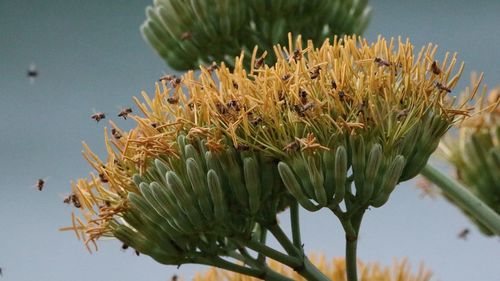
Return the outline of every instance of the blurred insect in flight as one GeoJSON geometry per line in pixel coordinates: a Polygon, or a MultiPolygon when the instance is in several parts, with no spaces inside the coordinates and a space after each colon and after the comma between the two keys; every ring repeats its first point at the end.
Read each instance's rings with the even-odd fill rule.
{"type": "Polygon", "coordinates": [[[132,109],[129,107],[127,108],[122,108],[118,115],[118,117],[122,117],[126,120],[128,116],[128,114],[132,113],[132,109]]]}
{"type": "Polygon", "coordinates": [[[463,230],[459,232],[458,237],[460,239],[467,240],[467,238],[470,233],[470,229],[468,228],[464,228],[463,230]]]}
{"type": "Polygon", "coordinates": [[[106,118],[105,113],[101,112],[97,112],[92,115],[91,114],[91,119],[93,119],[97,122],[99,122],[101,120],[106,118]]]}
{"type": "Polygon", "coordinates": [[[35,79],[39,74],[39,73],[36,69],[36,68],[35,64],[31,64],[27,72],[27,77],[29,78],[30,84],[33,84],[35,80],[35,79]]]}
{"type": "Polygon", "coordinates": [[[36,185],[34,186],[36,187],[38,191],[42,191],[45,186],[45,184],[47,180],[47,178],[39,178],[37,181],[36,185]]]}

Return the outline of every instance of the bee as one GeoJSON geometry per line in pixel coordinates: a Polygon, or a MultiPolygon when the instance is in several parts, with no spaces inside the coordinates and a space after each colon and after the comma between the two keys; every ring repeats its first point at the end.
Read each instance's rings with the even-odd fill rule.
{"type": "Polygon", "coordinates": [[[158,127],[158,123],[154,122],[150,124],[152,126],[150,127],[157,128],[158,127]]]}
{"type": "Polygon", "coordinates": [[[71,194],[63,200],[63,203],[68,204],[72,204],[77,208],[81,208],[81,204],[76,194],[73,193],[71,194]]]}
{"type": "Polygon", "coordinates": [[[306,104],[305,104],[302,109],[303,113],[304,112],[310,109],[314,108],[315,104],[314,102],[310,102],[306,104]]]}
{"type": "Polygon", "coordinates": [[[218,67],[216,63],[214,62],[208,67],[207,68],[207,69],[210,73],[213,72],[213,71],[218,69],[218,67]]]}
{"type": "Polygon", "coordinates": [[[308,97],[308,93],[305,90],[301,89],[299,91],[299,97],[302,104],[306,104],[308,102],[307,95],[308,97]]]}
{"type": "Polygon", "coordinates": [[[232,100],[227,103],[227,107],[232,109],[236,111],[240,111],[240,107],[237,101],[236,100],[232,100]]]}
{"type": "Polygon", "coordinates": [[[165,81],[169,82],[177,78],[176,77],[175,75],[165,75],[159,78],[159,82],[165,81]]]}
{"type": "Polygon", "coordinates": [[[37,184],[36,186],[39,191],[42,191],[45,185],[45,180],[43,179],[38,179],[37,184]]]}
{"type": "Polygon", "coordinates": [[[254,126],[256,126],[262,122],[262,117],[257,117],[253,119],[249,122],[254,126]]]}
{"type": "Polygon", "coordinates": [[[108,179],[107,179],[105,174],[103,173],[99,173],[99,175],[98,175],[101,182],[103,183],[107,183],[108,181],[108,179]]]}
{"type": "Polygon", "coordinates": [[[390,62],[388,62],[378,57],[377,56],[374,60],[374,62],[378,64],[380,66],[387,66],[387,67],[391,65],[390,62]]]}
{"type": "Polygon", "coordinates": [[[459,239],[467,240],[469,233],[470,235],[470,230],[469,228],[465,228],[459,232],[457,236],[458,236],[459,239]]]}
{"type": "Polygon", "coordinates": [[[193,35],[192,36],[192,32],[186,31],[188,32],[183,32],[180,37],[180,41],[181,40],[183,41],[192,39],[193,35]]]}
{"type": "Polygon", "coordinates": [[[300,148],[300,144],[296,140],[286,145],[283,149],[285,152],[290,153],[298,151],[300,148]]]}
{"type": "Polygon", "coordinates": [[[128,245],[124,243],[123,243],[121,247],[122,252],[123,251],[126,251],[129,247],[129,245],[128,245]]]}
{"type": "Polygon", "coordinates": [[[313,79],[317,79],[315,78],[319,77],[321,68],[320,66],[316,66],[318,67],[314,67],[312,71],[310,71],[310,78],[313,79]]]}
{"type": "Polygon", "coordinates": [[[396,117],[398,121],[400,121],[405,118],[406,118],[409,112],[409,110],[407,109],[402,109],[404,110],[399,110],[397,113],[396,117]]]}
{"type": "Polygon", "coordinates": [[[263,55],[257,59],[254,64],[254,68],[257,69],[261,68],[263,66],[264,62],[265,55],[263,55]]]}
{"type": "Polygon", "coordinates": [[[170,82],[172,86],[172,87],[176,88],[177,87],[182,83],[182,79],[180,77],[176,77],[176,78],[170,81],[170,82]]]}
{"type": "Polygon", "coordinates": [[[345,95],[344,90],[343,92],[342,90],[338,92],[339,99],[340,101],[344,101],[345,97],[345,95]]]}
{"type": "Polygon", "coordinates": [[[97,112],[99,113],[93,113],[95,114],[91,115],[91,119],[93,119],[97,122],[99,122],[101,120],[106,118],[105,113],[101,112],[97,112]]]}
{"type": "Polygon", "coordinates": [[[128,116],[128,114],[132,113],[132,110],[129,106],[128,108],[124,108],[119,112],[118,117],[122,117],[126,120],[128,116]]]}
{"type": "Polygon", "coordinates": [[[120,132],[117,129],[113,128],[112,127],[111,132],[112,134],[115,139],[120,139],[122,136],[120,132]]]}
{"type": "Polygon", "coordinates": [[[239,89],[239,86],[237,82],[233,80],[232,79],[232,84],[235,89],[239,89]]]}
{"type": "Polygon", "coordinates": [[[304,107],[302,105],[296,104],[297,105],[293,105],[293,111],[296,113],[301,117],[305,117],[304,111],[304,107]]]}
{"type": "Polygon", "coordinates": [[[33,64],[31,64],[27,72],[27,76],[29,79],[31,84],[33,84],[35,80],[35,79],[39,74],[40,73],[36,70],[36,66],[33,64]]]}
{"type": "Polygon", "coordinates": [[[226,106],[223,105],[219,103],[216,103],[216,108],[219,113],[223,115],[225,115],[229,113],[229,112],[226,106]]]}
{"type": "Polygon", "coordinates": [[[293,57],[294,61],[298,61],[302,59],[302,53],[299,49],[295,49],[293,55],[293,57]]]}
{"type": "Polygon", "coordinates": [[[140,256],[140,252],[137,250],[135,250],[135,252],[136,256],[140,256]]]}
{"type": "Polygon", "coordinates": [[[168,99],[167,97],[167,102],[170,104],[177,104],[179,100],[179,98],[177,97],[169,97],[168,99]]]}
{"type": "Polygon", "coordinates": [[[435,75],[439,75],[441,73],[441,69],[438,66],[436,61],[432,61],[434,62],[431,65],[431,70],[435,75]]]}
{"type": "Polygon", "coordinates": [[[451,89],[448,87],[444,85],[439,82],[435,82],[435,84],[436,88],[440,90],[441,91],[446,91],[447,93],[451,93],[451,89]]]}
{"type": "Polygon", "coordinates": [[[284,81],[286,81],[290,79],[291,77],[291,75],[290,74],[286,74],[284,75],[280,78],[284,81]]]}

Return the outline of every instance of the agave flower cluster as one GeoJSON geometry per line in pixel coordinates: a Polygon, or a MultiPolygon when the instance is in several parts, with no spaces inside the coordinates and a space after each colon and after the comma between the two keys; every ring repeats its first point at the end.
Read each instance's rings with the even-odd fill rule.
{"type": "MultiPolygon", "coordinates": [[[[272,230],[277,223],[276,214],[296,202],[311,211],[329,207],[339,218],[348,233],[356,236],[362,214],[368,206],[380,207],[386,202],[397,184],[417,175],[439,143],[440,138],[464,111],[462,105],[455,106],[447,97],[461,74],[463,65],[453,74],[457,56],[447,54],[440,63],[434,59],[436,47],[429,44],[416,54],[410,41],[380,38],[372,44],[361,38],[345,37],[325,41],[318,49],[310,40],[305,45],[299,37],[294,43],[290,36],[289,47],[275,46],[276,64],[269,66],[261,62],[256,50],[251,59],[251,70],[245,70],[242,56],[236,59],[232,71],[223,63],[216,68],[202,68],[198,78],[192,70],[179,79],[161,80],[152,99],[143,93],[143,101],[135,100],[143,116],[132,116],[138,126],[127,133],[112,124],[114,134],[104,134],[109,156],[103,162],[85,146],[85,156],[97,172],[88,179],[80,179],[71,187],[81,203],[82,217],[73,216],[73,228],[88,244],[103,236],[112,236],[163,264],[201,263],[225,267],[221,256],[237,257],[234,250],[265,240],[264,230],[272,230]]],[[[261,278],[263,273],[249,270],[247,274],[261,278]]],[[[297,265],[294,269],[300,274],[303,267],[297,265]]]]}
{"type": "MultiPolygon", "coordinates": [[[[401,261],[395,261],[392,267],[382,266],[377,263],[364,263],[360,262],[360,281],[430,281],[433,274],[421,265],[416,273],[412,273],[408,260],[404,259],[401,261]]],[[[344,259],[336,258],[328,262],[322,255],[314,260],[314,264],[332,280],[341,281],[346,281],[346,271],[344,259]]],[[[259,280],[255,278],[213,268],[203,274],[197,274],[192,281],[254,281],[259,280]]],[[[305,280],[299,275],[278,263],[271,261],[270,267],[294,280],[305,280]]]]}
{"type": "MultiPolygon", "coordinates": [[[[279,43],[286,43],[288,32],[301,34],[319,44],[327,37],[335,34],[339,35],[348,34],[361,34],[368,23],[371,9],[367,5],[367,1],[341,0],[330,0],[322,1],[300,0],[273,1],[257,0],[248,1],[234,0],[215,0],[197,1],[175,0],[155,0],[153,6],[146,9],[147,19],[141,28],[143,35],[148,42],[171,67],[178,70],[196,69],[200,64],[224,61],[228,65],[232,65],[234,56],[238,55],[242,49],[246,50],[247,58],[256,44],[267,50],[271,50],[273,45],[279,43]]],[[[268,55],[274,58],[273,54],[268,55]]]]}
{"type": "MultiPolygon", "coordinates": [[[[475,111],[472,113],[472,117],[468,118],[459,124],[458,137],[451,135],[443,141],[440,147],[440,151],[456,170],[458,180],[474,194],[497,213],[500,214],[500,104],[500,88],[495,88],[486,95],[485,90],[476,103],[475,111]]],[[[489,235],[495,234],[490,229],[471,216],[470,217],[484,234],[489,235]]],[[[468,91],[477,92],[478,83],[473,83],[472,87],[468,91]]],[[[467,95],[466,91],[463,95],[467,95]]]]}

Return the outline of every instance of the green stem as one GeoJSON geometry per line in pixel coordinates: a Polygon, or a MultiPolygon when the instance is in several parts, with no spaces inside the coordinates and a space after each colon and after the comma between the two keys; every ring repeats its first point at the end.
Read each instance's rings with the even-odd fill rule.
{"type": "Polygon", "coordinates": [[[290,205],[290,217],[291,221],[292,237],[293,243],[297,248],[301,249],[303,248],[302,244],[300,228],[299,213],[299,211],[298,202],[296,201],[290,205]]]}
{"type": "Polygon", "coordinates": [[[363,215],[364,215],[365,209],[363,209],[357,213],[350,216],[350,219],[342,220],[341,222],[344,228],[346,235],[346,254],[345,258],[346,262],[346,267],[347,281],[358,281],[357,270],[357,248],[358,236],[361,223],[363,215]]]}
{"type": "Polygon", "coordinates": [[[445,175],[428,163],[421,172],[422,175],[441,188],[452,200],[456,202],[475,218],[481,222],[495,234],[500,235],[500,216],[482,201],[474,195],[461,184],[449,177],[445,175]]]}
{"type": "Polygon", "coordinates": [[[296,257],[290,256],[282,253],[261,243],[254,240],[247,240],[235,238],[239,243],[257,252],[286,265],[292,268],[300,267],[303,263],[296,257]]]}
{"type": "Polygon", "coordinates": [[[307,280],[312,281],[330,281],[330,279],[326,276],[315,266],[314,266],[304,254],[302,250],[302,247],[298,248],[290,241],[288,237],[280,227],[276,224],[275,224],[268,227],[269,230],[277,240],[280,244],[287,252],[290,255],[298,258],[302,261],[300,265],[296,267],[292,267],[293,269],[307,280]]]}

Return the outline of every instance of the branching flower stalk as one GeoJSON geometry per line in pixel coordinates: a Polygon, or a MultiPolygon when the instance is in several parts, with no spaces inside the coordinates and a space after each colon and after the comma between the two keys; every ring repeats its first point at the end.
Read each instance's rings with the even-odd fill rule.
{"type": "MultiPolygon", "coordinates": [[[[439,153],[456,168],[457,181],[442,174],[430,165],[422,173],[444,191],[443,195],[460,208],[478,227],[482,233],[489,236],[500,235],[500,113],[500,87],[486,94],[486,88],[476,100],[475,111],[471,113],[472,117],[466,119],[459,124],[458,137],[454,131],[441,142],[439,153]]],[[[478,79],[474,79],[471,87],[464,92],[461,96],[469,96],[469,92],[477,92],[482,76],[478,79]]]]}
{"type": "Polygon", "coordinates": [[[379,38],[374,44],[357,37],[336,37],[316,48],[311,40],[304,44],[299,36],[295,42],[290,34],[288,47],[274,46],[277,63],[269,66],[261,62],[257,48],[252,54],[250,70],[244,68],[244,56],[237,58],[231,70],[223,63],[215,68],[201,67],[199,78],[191,71],[179,78],[161,81],[152,99],[143,93],[143,101],[134,99],[144,116],[132,116],[138,126],[127,133],[111,124],[116,134],[104,134],[109,156],[103,162],[85,146],[85,156],[96,171],[89,179],[81,179],[71,186],[81,205],[82,218],[74,216],[72,229],[88,244],[107,236],[114,237],[163,264],[199,263],[212,265],[266,280],[288,280],[284,276],[268,267],[267,260],[272,259],[289,267],[308,280],[329,280],[305,255],[300,236],[298,205],[310,211],[328,208],[338,217],[346,233],[346,268],[348,281],[357,281],[356,260],[357,239],[364,211],[370,206],[379,207],[385,204],[398,183],[415,177],[421,170],[449,127],[467,112],[463,104],[456,104],[447,97],[459,79],[464,64],[453,74],[457,56],[446,54],[441,62],[435,61],[436,47],[429,44],[414,55],[414,48],[408,40],[379,38]],[[292,239],[277,224],[277,213],[291,207],[292,239]],[[273,235],[285,251],[276,250],[266,245],[266,235],[273,235]],[[436,63],[441,70],[438,74],[431,70],[436,63]]]}

